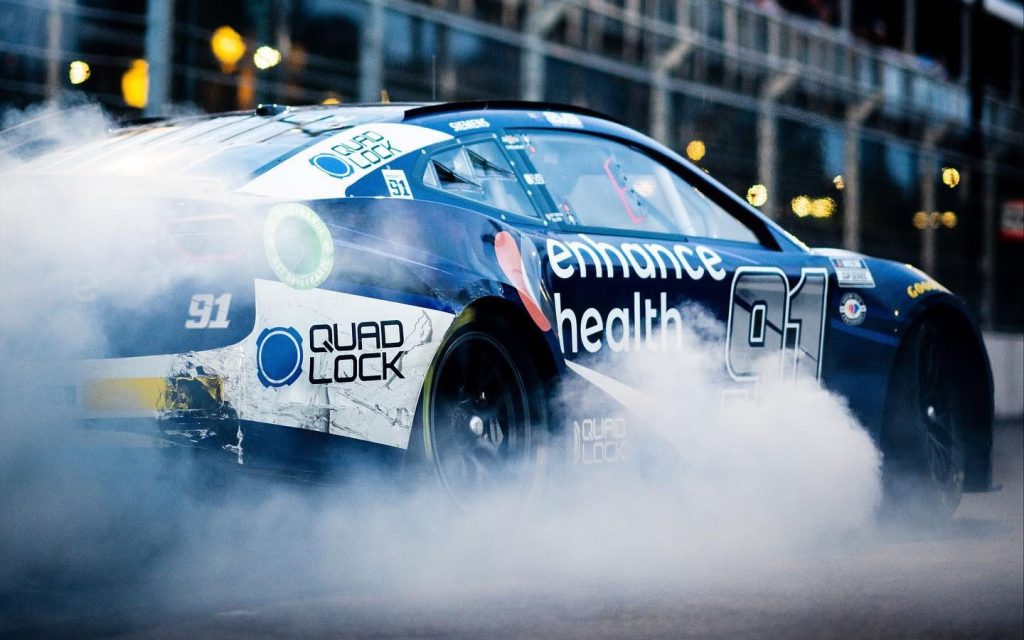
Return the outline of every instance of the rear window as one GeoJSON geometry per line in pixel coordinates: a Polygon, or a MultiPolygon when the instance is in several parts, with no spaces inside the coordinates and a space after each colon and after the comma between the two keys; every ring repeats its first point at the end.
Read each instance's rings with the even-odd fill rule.
{"type": "Polygon", "coordinates": [[[424,185],[455,196],[475,201],[500,210],[523,216],[538,217],[529,196],[519,180],[513,168],[493,139],[454,147],[435,153],[426,165],[422,179],[424,185]]]}

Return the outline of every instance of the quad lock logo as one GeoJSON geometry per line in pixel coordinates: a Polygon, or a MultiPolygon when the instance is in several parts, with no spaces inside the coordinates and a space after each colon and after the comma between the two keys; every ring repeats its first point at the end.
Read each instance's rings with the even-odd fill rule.
{"type": "Polygon", "coordinates": [[[385,381],[395,378],[404,378],[400,368],[402,356],[408,351],[402,349],[405,343],[404,326],[397,320],[350,323],[348,334],[336,324],[314,324],[309,331],[309,343],[312,354],[309,359],[309,383],[317,384],[346,383],[356,381],[385,381]]]}
{"type": "Polygon", "coordinates": [[[346,178],[356,170],[365,171],[376,167],[399,156],[402,152],[382,135],[371,130],[366,130],[331,147],[331,152],[320,153],[309,159],[310,163],[325,173],[336,178],[346,178]]]}
{"type": "Polygon", "coordinates": [[[290,385],[296,381],[301,373],[303,357],[302,338],[294,328],[288,327],[265,328],[256,339],[257,374],[259,381],[266,387],[280,387],[290,385]]]}
{"type": "Polygon", "coordinates": [[[591,418],[573,421],[573,463],[580,465],[590,465],[626,461],[625,448],[627,430],[624,418],[591,418]]]}

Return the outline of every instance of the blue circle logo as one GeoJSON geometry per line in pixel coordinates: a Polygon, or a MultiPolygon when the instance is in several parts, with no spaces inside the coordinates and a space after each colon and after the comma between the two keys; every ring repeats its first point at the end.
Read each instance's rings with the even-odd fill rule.
{"type": "Polygon", "coordinates": [[[278,387],[290,385],[296,381],[301,373],[303,352],[301,337],[295,328],[288,327],[265,328],[258,337],[256,343],[257,372],[260,382],[266,387],[278,387]]]}
{"type": "Polygon", "coordinates": [[[343,159],[335,155],[328,153],[320,153],[310,159],[310,163],[322,171],[335,178],[342,178],[346,177],[352,173],[352,167],[343,159]]]}

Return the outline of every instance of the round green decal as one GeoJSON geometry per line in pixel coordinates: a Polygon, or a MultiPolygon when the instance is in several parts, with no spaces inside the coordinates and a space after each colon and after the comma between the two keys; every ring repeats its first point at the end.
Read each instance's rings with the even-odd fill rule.
{"type": "Polygon", "coordinates": [[[323,283],[331,273],[334,263],[334,245],[329,229],[319,216],[310,207],[296,203],[283,203],[272,206],[264,227],[264,246],[266,255],[271,268],[279,279],[293,288],[308,289],[316,287],[323,283]]]}

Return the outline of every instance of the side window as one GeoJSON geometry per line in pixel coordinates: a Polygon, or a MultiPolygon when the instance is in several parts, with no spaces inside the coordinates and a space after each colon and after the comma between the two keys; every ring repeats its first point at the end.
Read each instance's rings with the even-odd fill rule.
{"type": "Polygon", "coordinates": [[[524,216],[538,217],[525,189],[518,180],[514,171],[495,141],[488,140],[459,146],[433,154],[427,164],[421,180],[425,185],[453,195],[469,199],[505,211],[524,216]]]}
{"type": "Polygon", "coordinates": [[[571,224],[634,231],[663,232],[750,242],[758,242],[754,232],[663,165],[646,155],[626,145],[599,137],[570,132],[534,131],[528,133],[527,154],[534,167],[542,176],[547,189],[560,211],[571,224]]]}

